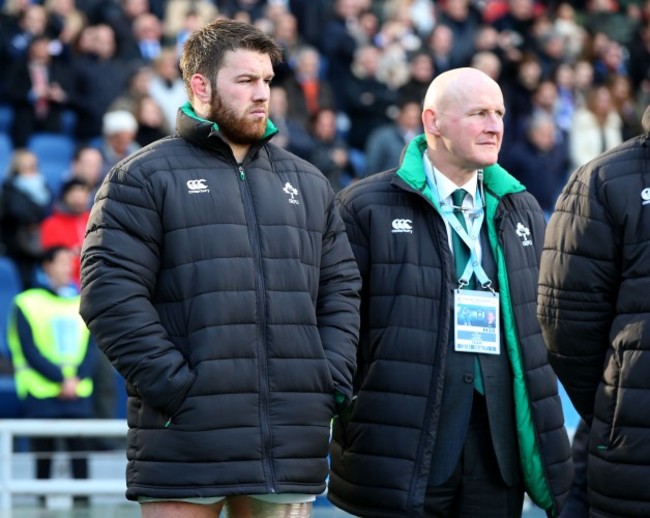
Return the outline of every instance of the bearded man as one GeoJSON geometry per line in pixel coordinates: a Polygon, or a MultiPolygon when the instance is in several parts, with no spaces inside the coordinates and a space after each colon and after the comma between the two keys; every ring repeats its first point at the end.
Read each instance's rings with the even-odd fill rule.
{"type": "Polygon", "coordinates": [[[270,83],[281,54],[278,45],[255,26],[230,20],[218,20],[194,32],[185,43],[180,65],[190,101],[178,111],[177,134],[155,142],[115,165],[97,193],[82,253],[82,315],[101,348],[128,383],[127,498],[141,502],[142,517],[217,517],[224,508],[230,516],[310,516],[313,499],[325,489],[330,420],[350,399],[358,334],[360,277],[328,180],[313,166],[270,142],[277,130],[268,117],[270,83]]]}

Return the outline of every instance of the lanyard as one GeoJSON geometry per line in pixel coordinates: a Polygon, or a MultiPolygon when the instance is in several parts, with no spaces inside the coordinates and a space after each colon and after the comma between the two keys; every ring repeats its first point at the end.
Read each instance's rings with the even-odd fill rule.
{"type": "MultiPolygon", "coordinates": [[[[455,207],[441,201],[435,178],[435,172],[432,171],[433,182],[429,175],[426,175],[428,184],[432,192],[432,197],[438,200],[438,210],[444,220],[448,223],[452,230],[456,232],[467,246],[470,252],[470,258],[462,274],[458,279],[459,285],[459,289],[467,285],[473,272],[482,287],[493,291],[490,287],[492,283],[482,267],[478,258],[476,250],[478,246],[480,230],[485,217],[484,205],[479,186],[482,188],[482,172],[479,172],[479,182],[475,196],[475,199],[481,203],[480,208],[469,211],[469,216],[470,224],[467,231],[454,214],[455,207]]],[[[465,208],[462,212],[468,212],[465,208]]]]}

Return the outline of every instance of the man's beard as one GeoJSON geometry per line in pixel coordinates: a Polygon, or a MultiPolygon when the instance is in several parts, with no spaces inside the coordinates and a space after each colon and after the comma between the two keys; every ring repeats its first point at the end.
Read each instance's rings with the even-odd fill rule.
{"type": "Polygon", "coordinates": [[[238,145],[249,145],[259,141],[266,131],[267,118],[261,119],[254,121],[239,116],[221,97],[215,90],[211,100],[211,108],[209,114],[208,120],[215,122],[228,141],[238,145]]]}

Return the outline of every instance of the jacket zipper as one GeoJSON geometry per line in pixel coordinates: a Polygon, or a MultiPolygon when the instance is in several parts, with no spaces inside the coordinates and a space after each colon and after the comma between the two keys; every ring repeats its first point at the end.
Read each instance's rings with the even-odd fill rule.
{"type": "Polygon", "coordinates": [[[268,493],[276,493],[273,464],[271,460],[272,444],[271,429],[269,416],[270,396],[267,355],[265,345],[267,340],[266,331],[266,319],[265,284],[262,272],[262,259],[257,222],[250,191],[243,166],[239,164],[238,169],[241,186],[242,199],[246,216],[248,232],[255,265],[256,279],[256,304],[259,317],[257,347],[257,355],[260,368],[260,420],[262,439],[262,464],[265,476],[268,493]]]}

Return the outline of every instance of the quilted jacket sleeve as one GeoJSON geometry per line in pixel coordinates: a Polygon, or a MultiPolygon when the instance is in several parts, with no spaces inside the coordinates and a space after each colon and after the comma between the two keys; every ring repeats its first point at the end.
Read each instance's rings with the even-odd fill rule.
{"type": "Polygon", "coordinates": [[[99,346],[117,369],[144,401],[171,417],[182,402],[193,382],[194,375],[183,356],[170,340],[151,301],[155,289],[160,260],[162,231],[160,218],[147,184],[134,168],[123,170],[118,165],[102,185],[92,209],[82,252],[81,269],[81,314],[99,346]]]}
{"type": "Polygon", "coordinates": [[[549,360],[579,413],[589,421],[593,412],[596,391],[602,376],[606,352],[609,344],[609,333],[614,315],[616,296],[619,284],[619,258],[618,254],[620,239],[610,219],[604,191],[597,174],[592,174],[592,165],[588,165],[574,172],[559,198],[547,229],[541,262],[538,297],[538,315],[549,354],[549,360]]]}
{"type": "Polygon", "coordinates": [[[324,234],[321,260],[320,283],[317,306],[318,326],[325,353],[328,358],[336,392],[342,394],[349,400],[352,396],[352,380],[355,373],[357,345],[359,336],[359,313],[361,280],[345,229],[337,208],[332,201],[328,209],[327,228],[324,234]]]}

